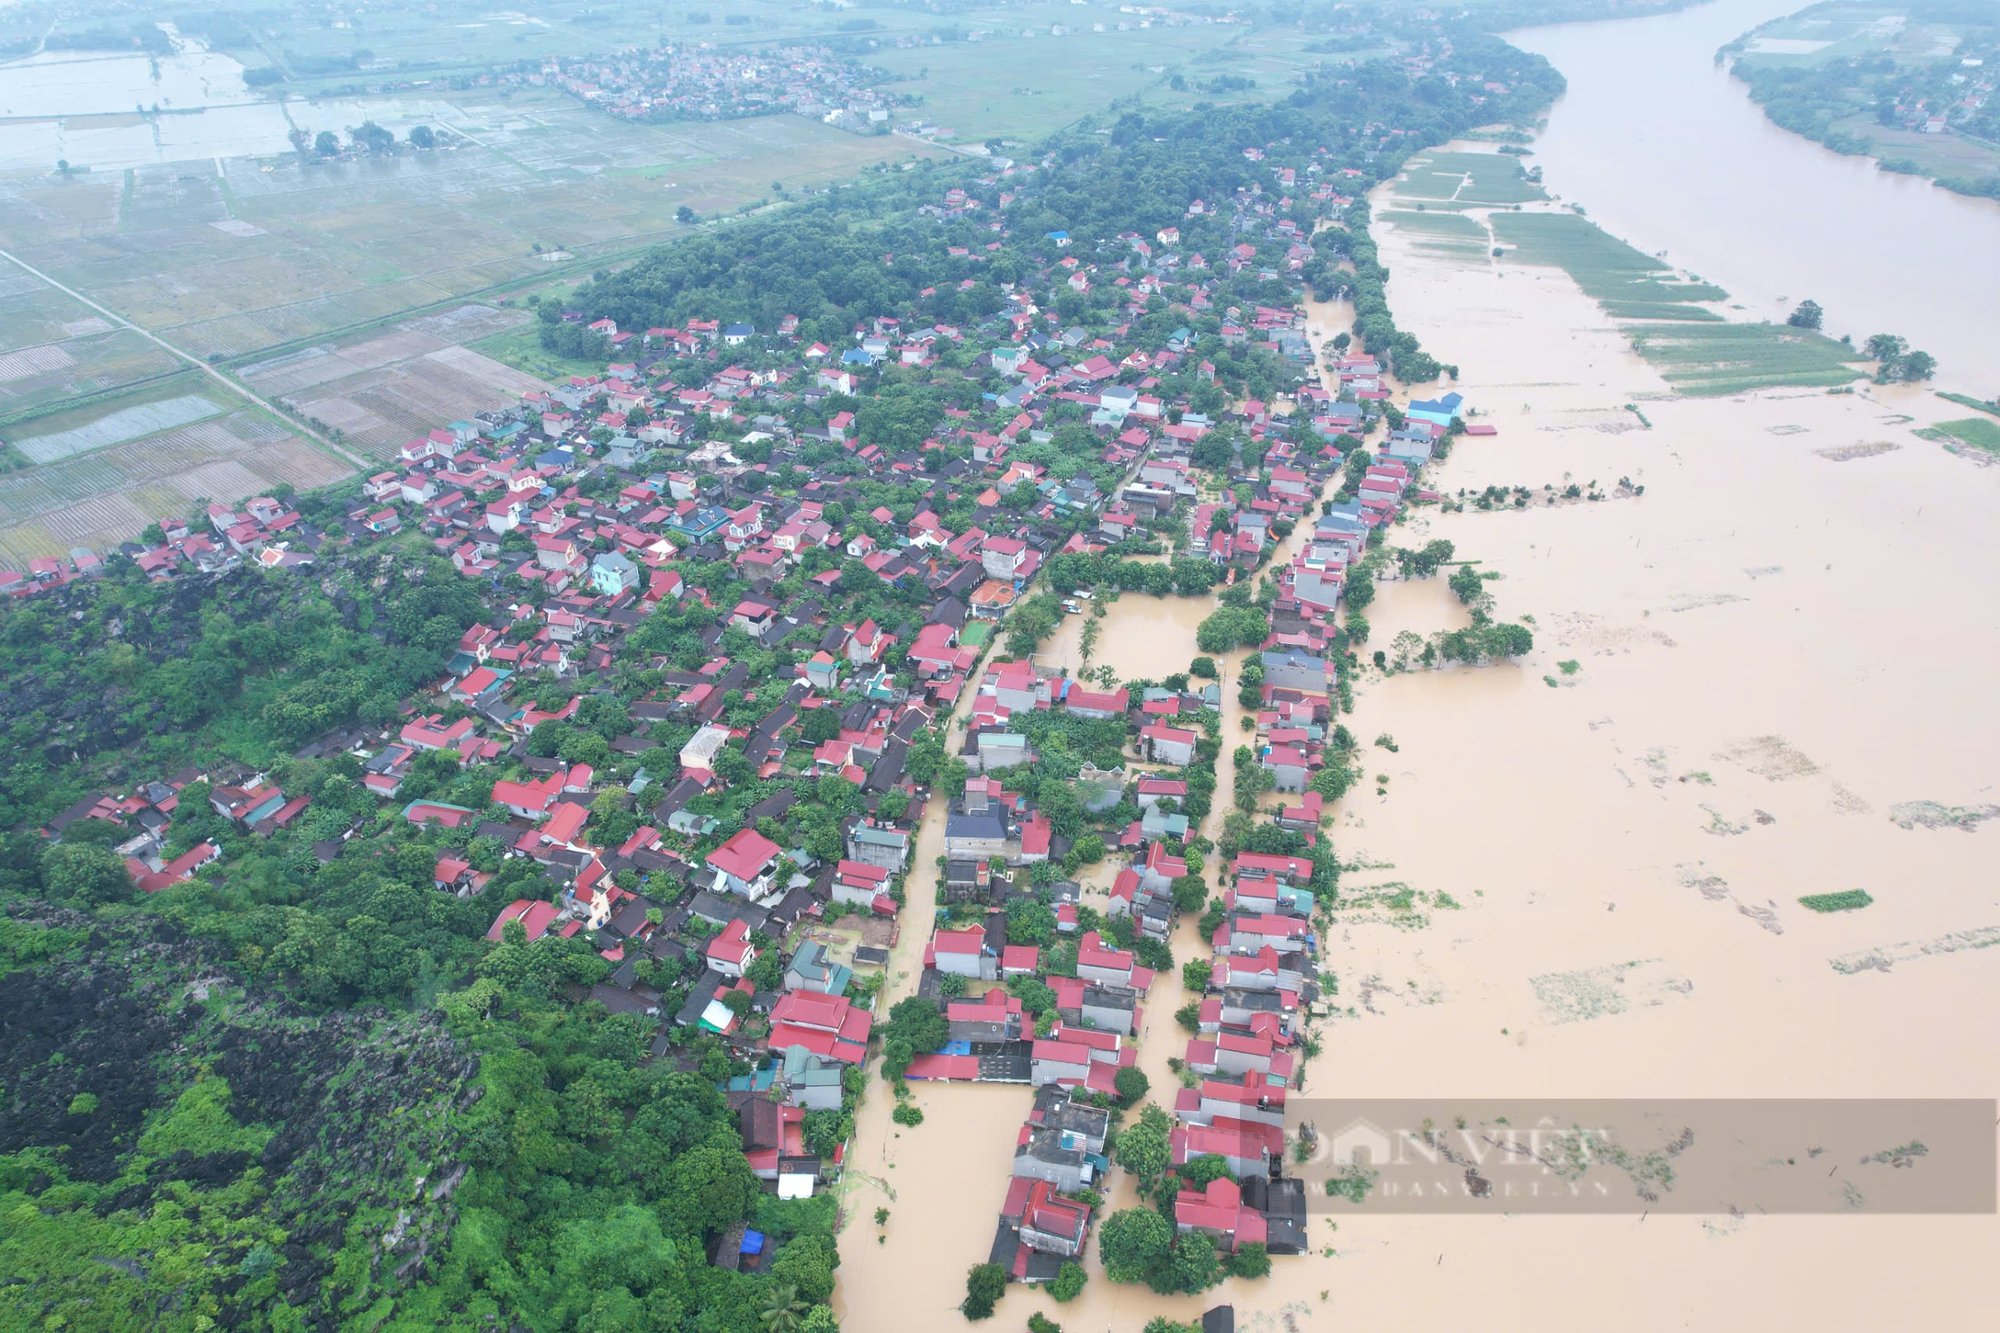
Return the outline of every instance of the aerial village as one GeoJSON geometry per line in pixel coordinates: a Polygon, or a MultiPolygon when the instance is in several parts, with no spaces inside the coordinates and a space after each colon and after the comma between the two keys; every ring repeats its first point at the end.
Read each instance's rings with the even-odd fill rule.
{"type": "MultiPolygon", "coordinates": [[[[1400,406],[1374,360],[1313,347],[1296,303],[1230,300],[1237,283],[1294,294],[1315,225],[1347,207],[1337,168],[1269,166],[1265,185],[1189,206],[1179,226],[1088,241],[1053,232],[1020,241],[1042,264],[972,328],[885,310],[836,345],[803,337],[794,318],[761,328],[713,317],[635,329],[600,320],[606,369],[531,393],[517,408],[433,429],[318,522],[288,498],[219,505],[116,553],[149,579],[205,578],[248,564],[297,578],[352,549],[434,553],[481,591],[488,615],[463,633],[447,669],[391,723],[329,729],[298,752],[350,772],[369,804],[332,810],[243,765],[186,769],[78,802],[44,832],[107,820],[140,889],[229,874],[231,845],[284,837],[322,865],[341,858],[357,829],[398,824],[435,851],[434,890],[488,907],[496,948],[589,950],[593,980],[572,990],[651,1031],[651,1053],[727,1086],[753,1172],[782,1197],[812,1195],[840,1177],[858,1099],[889,1095],[861,1072],[880,1057],[895,1080],[992,1081],[1024,1088],[1012,1179],[966,1183],[997,1210],[992,1260],[1020,1282],[1048,1281],[1087,1245],[1141,1042],[1184,1042],[1180,1087],[1152,1091],[1172,1116],[1172,1166],[1191,1175],[1172,1203],[1178,1230],[1286,1256],[1305,1249],[1303,1185],[1287,1173],[1286,1104],[1304,1066],[1321,965],[1313,905],[1332,885],[1324,774],[1339,736],[1342,586],[1372,537],[1417,496],[1421,468],[1464,424],[1457,394],[1400,406]],[[1059,670],[1039,659],[1035,601],[1075,614],[1186,589],[1263,615],[1243,654],[1165,664],[1155,681],[1059,670]],[[912,435],[874,409],[896,372],[948,370],[976,389],[912,435]],[[1180,918],[1197,919],[1210,955],[1180,1015],[1147,1004],[1180,918]],[[1245,824],[1226,833],[1218,764],[1238,744],[1233,791],[1245,824]],[[934,1003],[943,1023],[891,1021],[891,999],[934,1003]],[[1102,292],[1094,319],[1059,317],[1063,294],[1102,292]],[[1170,588],[1126,575],[1172,551],[1170,588]],[[915,988],[887,981],[898,956],[915,988]]],[[[1003,235],[1002,209],[1033,168],[1006,168],[931,205],[959,238],[1003,235]]],[[[0,578],[0,592],[35,597],[105,573],[82,553],[0,578]]],[[[755,1237],[736,1237],[714,1261],[754,1266],[755,1237]]],[[[971,285],[981,251],[953,243],[971,285]]]]}
{"type": "Polygon", "coordinates": [[[665,44],[629,48],[604,56],[547,59],[539,68],[519,76],[524,83],[554,87],[607,114],[638,121],[714,120],[786,112],[811,116],[845,128],[886,130],[896,99],[875,87],[882,75],[819,45],[790,45],[752,51],[729,51],[704,44],[665,44]]]}

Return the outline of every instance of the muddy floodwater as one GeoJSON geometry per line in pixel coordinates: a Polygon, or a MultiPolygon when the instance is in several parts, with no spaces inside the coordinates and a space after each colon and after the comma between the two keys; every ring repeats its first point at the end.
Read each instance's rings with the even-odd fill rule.
{"type": "MultiPolygon", "coordinates": [[[[1136,679],[1156,680],[1184,670],[1199,651],[1194,640],[1200,621],[1214,610],[1214,601],[1207,597],[1155,597],[1129,591],[1104,605],[1102,616],[1095,617],[1098,629],[1088,666],[1093,670],[1109,665],[1121,681],[1136,679]]],[[[1066,615],[1054,636],[1037,653],[1038,662],[1079,675],[1085,667],[1082,651],[1084,627],[1094,619],[1093,604],[1085,602],[1082,612],[1066,615]]]]}
{"type": "MultiPolygon", "coordinates": [[[[1323,1032],[1339,1093],[1367,1097],[1991,1097],[1999,1087],[2000,881],[1992,873],[2000,705],[1979,682],[2000,645],[2000,612],[1985,574],[2000,553],[2000,473],[1912,436],[1911,426],[1960,413],[1923,390],[1775,391],[1732,400],[1674,400],[1563,274],[1441,259],[1382,229],[1397,318],[1466,373],[1460,386],[1500,435],[1463,441],[1431,481],[1441,492],[1631,480],[1643,496],[1503,512],[1423,510],[1392,539],[1405,546],[1442,536],[1488,571],[1499,617],[1532,620],[1537,650],[1519,665],[1364,677],[1352,728],[1375,745],[1365,759],[1388,793],[1364,783],[1344,802],[1334,831],[1351,895],[1391,886],[1459,904],[1414,913],[1345,912],[1326,949],[1344,1010],[1323,1032]],[[1798,897],[1860,887],[1875,899],[1862,911],[1819,915],[1798,897]]],[[[1994,1327],[2000,1303],[1977,1258],[2000,1245],[1994,1217],[1516,1217],[1342,1221],[1334,1260],[1277,1265],[1280,1290],[1330,1287],[1333,1316],[1424,1329],[1472,1323],[1497,1329],[1994,1327]]],[[[1370,647],[1455,624],[1456,606],[1434,583],[1382,583],[1370,647]]]]}

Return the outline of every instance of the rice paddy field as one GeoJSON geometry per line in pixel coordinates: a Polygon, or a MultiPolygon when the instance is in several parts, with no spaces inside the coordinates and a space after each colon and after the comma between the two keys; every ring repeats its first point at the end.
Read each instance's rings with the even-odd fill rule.
{"type": "Polygon", "coordinates": [[[391,458],[404,442],[438,425],[517,403],[523,393],[541,387],[544,381],[465,345],[494,329],[514,329],[526,319],[520,312],[479,305],[413,319],[344,343],[321,344],[241,368],[238,375],[256,392],[284,405],[346,447],[377,458],[391,458]]]}

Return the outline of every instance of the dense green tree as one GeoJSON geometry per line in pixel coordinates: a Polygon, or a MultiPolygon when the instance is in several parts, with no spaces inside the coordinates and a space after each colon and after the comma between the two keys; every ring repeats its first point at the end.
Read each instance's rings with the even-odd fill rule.
{"type": "Polygon", "coordinates": [[[1172,1123],[1164,1110],[1150,1103],[1143,1107],[1137,1120],[1119,1130],[1115,1142],[1115,1158],[1119,1166],[1131,1173],[1138,1179],[1142,1193],[1165,1172],[1171,1161],[1170,1138],[1172,1123]]]}
{"type": "Polygon", "coordinates": [[[1173,1227],[1157,1210],[1150,1208],[1133,1208],[1114,1213],[1099,1228],[1099,1251],[1108,1279],[1117,1282],[1144,1282],[1171,1262],[1173,1249],[1173,1227]]]}
{"type": "Polygon", "coordinates": [[[991,1316],[999,1299],[1004,1293],[1007,1280],[1006,1270],[997,1264],[989,1263],[972,1266],[967,1276],[967,1293],[959,1308],[967,1320],[982,1320],[991,1316]]]}

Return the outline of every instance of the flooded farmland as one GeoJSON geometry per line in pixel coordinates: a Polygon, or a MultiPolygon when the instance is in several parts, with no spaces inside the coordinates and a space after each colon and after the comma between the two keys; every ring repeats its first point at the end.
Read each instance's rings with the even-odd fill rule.
{"type": "Polygon", "coordinates": [[[173,162],[280,154],[290,151],[289,133],[298,125],[341,132],[371,118],[399,135],[416,123],[438,124],[452,115],[451,107],[433,101],[394,98],[294,99],[291,109],[246,87],[243,66],[230,56],[195,48],[156,57],[124,53],[45,52],[0,66],[0,170],[52,169],[60,159],[75,169],[102,171],[173,162]]]}
{"type": "MultiPolygon", "coordinates": [[[[1716,1097],[1990,1096],[2000,1071],[1983,1024],[1971,1035],[1937,1015],[1989,1011],[2000,995],[2000,902],[1978,818],[1992,803],[2000,705],[1964,687],[1966,670],[2000,647],[2000,616],[1979,585],[1995,551],[1993,471],[1910,434],[1946,406],[1919,389],[1775,390],[1739,399],[1666,399],[1664,386],[1562,274],[1451,260],[1382,229],[1397,318],[1465,370],[1460,386],[1501,434],[1464,442],[1431,481],[1443,493],[1631,478],[1643,496],[1508,512],[1426,512],[1395,538],[1406,546],[1441,536],[1500,577],[1489,586],[1503,619],[1533,619],[1537,651],[1516,666],[1364,677],[1353,729],[1394,740],[1368,760],[1389,782],[1348,796],[1334,830],[1351,896],[1390,886],[1458,904],[1411,920],[1345,911],[1325,951],[1347,1006],[1323,1036],[1343,1096],[1716,1097]],[[1800,896],[1861,888],[1875,900],[1858,912],[1816,914],[1800,896]]],[[[1337,1264],[1278,1282],[1332,1286],[1334,1316],[1429,1328],[1473,1321],[1504,1329],[1754,1328],[1785,1318],[1841,1328],[1990,1324],[2000,1308],[1972,1260],[2000,1240],[1994,1217],[1365,1218],[1341,1221],[1337,1264]]],[[[1369,614],[1378,631],[1429,630],[1451,609],[1435,586],[1387,582],[1369,614]]]]}

